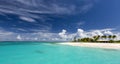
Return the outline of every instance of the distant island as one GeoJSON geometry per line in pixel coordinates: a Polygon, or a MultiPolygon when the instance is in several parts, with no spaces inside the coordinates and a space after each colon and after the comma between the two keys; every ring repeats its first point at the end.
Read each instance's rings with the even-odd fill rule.
{"type": "Polygon", "coordinates": [[[74,40],[71,42],[89,42],[102,43],[120,43],[120,40],[116,40],[114,39],[118,37],[115,35],[107,35],[99,36],[101,35],[97,35],[95,36],[94,36],[90,38],[91,37],[82,38],[78,38],[74,37],[74,40]]]}

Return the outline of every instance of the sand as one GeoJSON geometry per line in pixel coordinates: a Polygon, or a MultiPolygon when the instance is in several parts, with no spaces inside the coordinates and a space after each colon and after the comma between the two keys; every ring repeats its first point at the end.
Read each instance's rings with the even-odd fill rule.
{"type": "Polygon", "coordinates": [[[58,44],[67,45],[74,46],[87,47],[100,48],[115,49],[120,49],[120,43],[91,43],[87,42],[89,43],[77,42],[63,42],[58,44]]]}

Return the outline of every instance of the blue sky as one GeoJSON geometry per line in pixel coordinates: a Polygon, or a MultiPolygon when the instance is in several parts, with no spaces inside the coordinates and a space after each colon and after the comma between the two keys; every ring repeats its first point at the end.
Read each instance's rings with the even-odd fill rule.
{"type": "Polygon", "coordinates": [[[83,37],[89,37],[90,35],[94,36],[95,35],[100,35],[113,34],[120,35],[119,31],[120,31],[120,8],[120,1],[118,0],[52,0],[48,1],[42,0],[9,0],[11,1],[4,0],[0,0],[0,40],[38,40],[42,41],[55,40],[61,41],[66,40],[71,40],[74,36],[83,37]]]}

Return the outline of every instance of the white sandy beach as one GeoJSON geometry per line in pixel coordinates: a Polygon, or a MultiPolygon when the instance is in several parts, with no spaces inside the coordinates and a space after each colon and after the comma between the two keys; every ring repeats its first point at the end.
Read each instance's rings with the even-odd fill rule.
{"type": "Polygon", "coordinates": [[[67,45],[74,46],[87,47],[100,48],[113,49],[120,49],[120,43],[89,43],[77,42],[62,42],[64,43],[60,43],[58,44],[67,45]]]}

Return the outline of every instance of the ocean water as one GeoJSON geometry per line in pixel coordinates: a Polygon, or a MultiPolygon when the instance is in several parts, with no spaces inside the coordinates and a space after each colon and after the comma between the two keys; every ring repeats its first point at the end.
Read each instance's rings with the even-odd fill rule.
{"type": "Polygon", "coordinates": [[[109,49],[89,48],[81,47],[77,47],[62,45],[55,44],[42,42],[0,42],[0,64],[120,64],[120,50],[109,49]]]}

